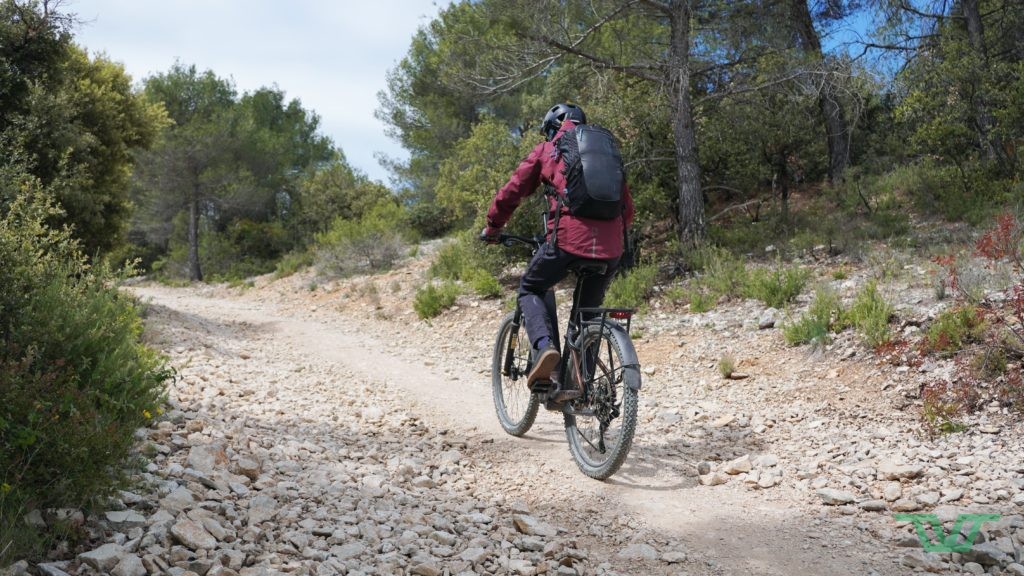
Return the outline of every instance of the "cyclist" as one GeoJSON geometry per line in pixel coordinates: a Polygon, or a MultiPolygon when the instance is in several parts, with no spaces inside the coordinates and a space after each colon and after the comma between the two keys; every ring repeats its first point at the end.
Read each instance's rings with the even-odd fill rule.
{"type": "MultiPolygon", "coordinates": [[[[553,286],[566,277],[570,265],[581,260],[606,262],[607,266],[605,274],[588,277],[580,293],[579,307],[599,307],[618,266],[623,250],[625,231],[632,223],[634,208],[628,186],[623,182],[621,214],[610,221],[573,216],[564,202],[559,201],[567,187],[563,158],[556,144],[565,132],[587,122],[582,108],[572,104],[559,103],[549,108],[540,129],[547,139],[535,147],[515,170],[509,180],[497,193],[489,208],[485,227],[480,236],[483,241],[498,243],[501,228],[506,224],[523,198],[533,193],[543,183],[549,190],[549,229],[545,231],[547,242],[533,257],[521,279],[518,296],[528,336],[536,354],[536,360],[526,381],[532,391],[534,383],[549,381],[560,360],[558,345],[552,338],[553,328],[557,323],[553,286]]],[[[581,393],[566,383],[550,393],[549,400],[563,402],[578,397],[581,393]]]]}

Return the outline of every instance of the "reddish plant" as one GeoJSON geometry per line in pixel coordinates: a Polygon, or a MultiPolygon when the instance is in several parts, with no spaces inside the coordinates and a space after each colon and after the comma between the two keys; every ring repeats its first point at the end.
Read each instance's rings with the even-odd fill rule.
{"type": "Polygon", "coordinates": [[[1005,213],[997,217],[996,226],[982,235],[976,242],[976,254],[984,257],[992,261],[1007,259],[1019,272],[1024,272],[1024,261],[1022,261],[1021,248],[1022,239],[1024,239],[1024,232],[1013,214],[1005,213]]]}
{"type": "Polygon", "coordinates": [[[951,255],[937,256],[933,257],[933,262],[940,266],[946,271],[949,283],[949,286],[952,291],[957,292],[959,285],[958,278],[958,274],[956,266],[957,258],[955,255],[949,254],[951,255]]]}

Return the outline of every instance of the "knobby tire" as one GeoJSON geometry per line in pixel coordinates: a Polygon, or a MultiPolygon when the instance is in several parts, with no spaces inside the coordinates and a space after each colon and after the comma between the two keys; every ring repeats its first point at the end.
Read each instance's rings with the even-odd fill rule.
{"type": "Polygon", "coordinates": [[[573,402],[570,407],[579,410],[593,410],[602,406],[601,398],[607,399],[609,390],[613,390],[618,404],[619,415],[611,420],[611,428],[617,428],[618,433],[612,446],[605,446],[604,454],[599,451],[600,423],[596,416],[575,416],[567,410],[564,415],[564,426],[571,453],[581,471],[589,477],[604,480],[613,475],[625,461],[631,446],[637,422],[638,402],[638,390],[626,384],[629,379],[635,379],[638,389],[640,376],[638,361],[633,347],[625,330],[608,320],[602,329],[600,322],[588,323],[579,337],[578,344],[581,352],[599,346],[599,358],[594,367],[593,374],[586,375],[588,368],[584,366],[585,377],[593,380],[589,397],[573,402]]]}
{"type": "Polygon", "coordinates": [[[492,393],[498,420],[504,430],[512,436],[520,437],[531,428],[537,416],[539,405],[539,398],[530,392],[526,384],[531,351],[524,327],[519,327],[513,369],[517,373],[507,376],[502,374],[509,339],[513,325],[514,313],[509,313],[503,320],[498,331],[492,361],[492,393]]]}

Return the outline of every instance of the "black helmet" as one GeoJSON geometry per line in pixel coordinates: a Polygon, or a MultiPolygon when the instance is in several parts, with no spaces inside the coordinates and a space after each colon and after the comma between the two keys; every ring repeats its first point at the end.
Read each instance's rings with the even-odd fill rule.
{"type": "Polygon", "coordinates": [[[576,105],[564,103],[559,103],[550,108],[544,118],[541,129],[547,140],[551,140],[561,127],[563,120],[571,120],[577,124],[586,124],[586,117],[584,111],[576,105]]]}

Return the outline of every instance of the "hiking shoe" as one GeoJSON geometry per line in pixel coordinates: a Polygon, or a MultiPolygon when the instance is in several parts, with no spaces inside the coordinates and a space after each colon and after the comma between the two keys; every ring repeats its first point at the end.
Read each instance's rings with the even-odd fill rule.
{"type": "Polygon", "coordinates": [[[574,387],[570,388],[571,384],[560,384],[559,389],[553,392],[549,393],[548,398],[555,403],[563,403],[567,401],[574,400],[581,396],[581,392],[574,387]]]}
{"type": "Polygon", "coordinates": [[[560,360],[560,355],[557,349],[550,344],[539,352],[536,360],[527,378],[527,385],[532,391],[535,383],[542,381],[549,382],[551,379],[551,375],[560,360]]]}

